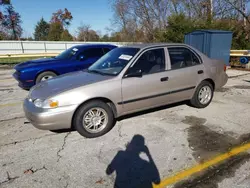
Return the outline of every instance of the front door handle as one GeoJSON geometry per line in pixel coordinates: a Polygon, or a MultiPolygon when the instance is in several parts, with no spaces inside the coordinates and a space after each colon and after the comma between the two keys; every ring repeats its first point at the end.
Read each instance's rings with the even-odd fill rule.
{"type": "Polygon", "coordinates": [[[198,73],[199,74],[203,74],[205,72],[203,70],[199,70],[198,73]]]}
{"type": "Polygon", "coordinates": [[[162,81],[160,82],[168,81],[169,77],[164,77],[160,79],[162,81]]]}

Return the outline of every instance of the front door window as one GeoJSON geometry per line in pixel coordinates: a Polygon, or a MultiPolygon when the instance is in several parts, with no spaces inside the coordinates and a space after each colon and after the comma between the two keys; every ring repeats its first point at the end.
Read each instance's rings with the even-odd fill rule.
{"type": "Polygon", "coordinates": [[[137,72],[137,71],[141,71],[143,75],[151,74],[163,71],[165,70],[165,56],[164,49],[162,48],[158,49],[149,50],[143,53],[134,65],[131,67],[130,68],[128,73],[137,72]]]}

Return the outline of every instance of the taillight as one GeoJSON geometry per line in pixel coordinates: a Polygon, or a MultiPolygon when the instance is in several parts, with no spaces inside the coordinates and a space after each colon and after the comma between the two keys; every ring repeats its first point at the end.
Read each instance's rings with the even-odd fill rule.
{"type": "Polygon", "coordinates": [[[224,72],[226,72],[227,68],[227,67],[224,63],[224,72]]]}

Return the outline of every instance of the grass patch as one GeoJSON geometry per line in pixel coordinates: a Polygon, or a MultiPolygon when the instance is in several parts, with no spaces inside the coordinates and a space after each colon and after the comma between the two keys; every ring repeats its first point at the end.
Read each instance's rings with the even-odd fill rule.
{"type": "Polygon", "coordinates": [[[8,58],[0,58],[0,64],[3,65],[10,65],[17,64],[27,61],[35,59],[45,58],[43,57],[39,57],[35,56],[33,57],[16,57],[12,58],[14,57],[8,58]]]}

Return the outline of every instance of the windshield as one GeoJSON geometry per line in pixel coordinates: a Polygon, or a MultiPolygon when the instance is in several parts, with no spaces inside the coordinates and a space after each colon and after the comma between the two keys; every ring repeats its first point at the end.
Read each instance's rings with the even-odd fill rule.
{"type": "Polygon", "coordinates": [[[118,75],[128,63],[140,49],[136,48],[132,48],[120,47],[122,48],[118,48],[114,49],[108,53],[103,56],[91,66],[88,69],[88,71],[102,74],[113,75],[118,75]]]}
{"type": "Polygon", "coordinates": [[[77,53],[78,49],[79,48],[72,47],[74,48],[70,48],[64,51],[55,57],[57,59],[69,59],[77,53]]]}

